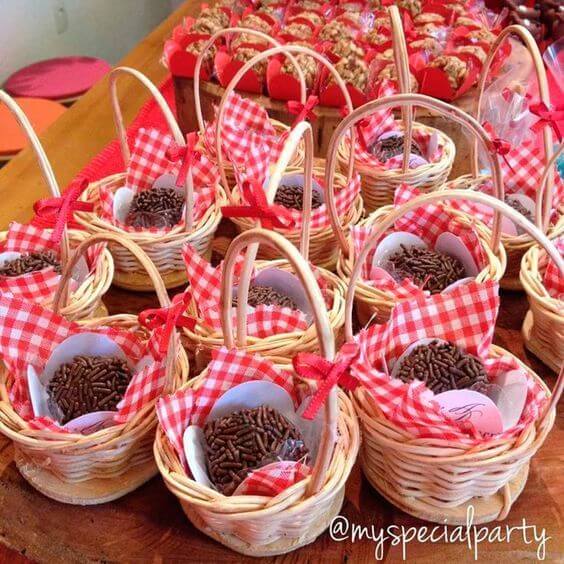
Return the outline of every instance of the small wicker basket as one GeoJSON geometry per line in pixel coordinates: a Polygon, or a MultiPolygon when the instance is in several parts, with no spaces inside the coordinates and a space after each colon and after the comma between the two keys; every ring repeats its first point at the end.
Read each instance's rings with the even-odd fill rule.
{"type": "MultiPolygon", "coordinates": [[[[383,414],[365,388],[359,387],[353,394],[353,401],[360,420],[363,437],[360,459],[362,468],[368,480],[386,499],[406,512],[419,518],[443,524],[462,525],[467,524],[467,512],[470,505],[474,508],[474,524],[506,519],[512,505],[525,486],[531,458],[542,445],[555,421],[555,409],[564,386],[564,371],[562,371],[546,409],[537,420],[529,425],[516,437],[504,439],[493,439],[478,448],[468,446],[456,441],[437,439],[417,439],[388,420],[383,414]]],[[[352,316],[355,286],[363,261],[385,231],[403,214],[421,205],[439,200],[444,194],[434,193],[423,195],[392,211],[386,219],[378,225],[363,249],[351,277],[351,285],[347,294],[345,331],[347,342],[353,339],[352,316]]],[[[460,189],[445,196],[449,199],[468,199],[490,206],[517,223],[542,244],[564,272],[564,262],[555,248],[545,236],[517,212],[504,203],[490,196],[474,192],[469,195],[460,189]]],[[[550,395],[550,391],[539,377],[505,350],[492,344],[489,352],[491,356],[510,356],[550,395]]]]}
{"type": "MultiPolygon", "coordinates": [[[[114,263],[109,251],[104,250],[99,258],[96,268],[86,276],[80,285],[71,292],[66,304],[59,313],[70,320],[78,320],[107,315],[107,310],[102,302],[102,298],[109,288],[114,274],[114,263]]],[[[58,199],[61,195],[60,190],[52,168],[42,146],[27,117],[15,101],[4,91],[0,90],[0,101],[4,103],[16,119],[27,137],[36,155],[44,179],[49,188],[52,197],[58,199]]],[[[63,266],[69,256],[70,250],[76,247],[84,238],[86,234],[78,230],[69,230],[65,227],[62,234],[60,254],[63,266]]],[[[0,245],[4,242],[8,235],[8,231],[0,231],[0,245]]]]}
{"type": "MultiPolygon", "coordinates": [[[[478,138],[486,146],[488,137],[483,128],[470,116],[456,107],[420,94],[404,94],[389,97],[385,100],[372,101],[357,109],[341,123],[335,131],[330,144],[326,172],[326,185],[332,185],[334,176],[334,168],[336,148],[345,132],[363,118],[373,112],[384,108],[407,104],[423,107],[443,115],[458,124],[478,138]]],[[[487,264],[477,277],[478,282],[490,279],[498,280],[502,277],[505,267],[505,252],[500,242],[500,232],[499,228],[493,233],[477,220],[454,210],[449,210],[455,221],[463,227],[476,230],[487,264]]],[[[396,297],[390,293],[360,281],[356,289],[356,304],[359,320],[363,325],[372,319],[381,324],[388,319],[390,312],[396,301],[396,297]]],[[[335,214],[333,196],[329,191],[328,204],[332,224],[341,248],[337,269],[339,275],[348,286],[356,259],[353,251],[351,239],[345,235],[335,214]]],[[[387,206],[376,210],[359,225],[378,227],[394,210],[394,206],[387,206]]],[[[489,154],[494,173],[494,187],[502,195],[502,184],[499,163],[489,154]]],[[[496,214],[496,226],[499,226],[500,216],[496,214]]]]}
{"type": "MultiPolygon", "coordinates": [[[[14,443],[16,464],[23,477],[35,488],[45,495],[60,502],[79,505],[99,504],[116,499],[132,491],[154,476],[157,472],[151,450],[156,422],[154,407],[156,400],[149,402],[125,424],[120,424],[86,435],[33,429],[17,414],[12,405],[9,394],[14,382],[13,376],[3,366],[0,370],[0,432],[14,443]]],[[[65,268],[54,304],[54,312],[61,311],[61,304],[72,269],[88,248],[95,244],[111,242],[116,245],[123,245],[146,268],[162,307],[168,307],[170,303],[164,284],[156,268],[142,250],[130,240],[113,233],[94,235],[80,244],[65,268]]],[[[172,338],[167,359],[166,389],[170,391],[187,382],[189,368],[186,353],[172,338]]],[[[98,327],[103,326],[120,327],[139,334],[143,339],[148,338],[145,330],[139,326],[136,315],[117,315],[84,321],[84,327],[98,327]]]]}
{"type": "MultiPolygon", "coordinates": [[[[522,331],[526,347],[554,371],[558,373],[564,362],[564,303],[550,295],[543,284],[545,270],[548,263],[548,258],[545,250],[538,245],[533,245],[525,254],[521,262],[520,281],[527,295],[530,308],[525,318],[522,331]]],[[[559,148],[552,157],[546,170],[539,188],[540,196],[540,202],[546,185],[547,172],[564,151],[564,143],[559,148]]]]}
{"type": "MultiPolygon", "coordinates": [[[[506,40],[513,35],[518,35],[527,48],[532,57],[541,101],[550,107],[550,92],[544,63],[536,41],[528,30],[522,26],[513,25],[503,29],[492,46],[482,70],[482,74],[478,86],[477,121],[481,121],[481,111],[488,72],[494,59],[506,40]]],[[[507,269],[501,281],[501,288],[512,290],[522,290],[519,274],[522,257],[533,244],[534,240],[526,234],[515,236],[502,234],[502,242],[507,254],[507,269]]],[[[547,187],[544,202],[538,197],[536,204],[537,210],[537,224],[552,240],[564,233],[564,209],[560,209],[556,223],[550,227],[550,213],[553,199],[554,179],[554,172],[550,170],[546,181],[547,187]]],[[[471,160],[472,174],[468,176],[463,176],[446,184],[443,188],[448,189],[463,187],[478,188],[485,179],[479,175],[478,151],[475,140],[471,145],[471,160]]],[[[551,126],[546,124],[543,131],[545,167],[551,159],[553,140],[551,126]]]]}
{"type": "MultiPolygon", "coordinates": [[[[456,155],[456,148],[452,140],[442,131],[414,121],[411,110],[404,107],[402,111],[402,119],[397,121],[399,130],[406,131],[402,169],[391,169],[377,168],[356,160],[354,168],[360,175],[365,210],[369,213],[379,208],[393,203],[396,188],[405,182],[424,191],[430,191],[440,186],[449,177],[456,155]],[[438,144],[442,152],[439,160],[425,164],[413,169],[408,168],[414,131],[423,134],[437,136],[438,144]]],[[[397,6],[389,6],[391,25],[393,53],[398,76],[399,89],[401,93],[410,93],[410,75],[407,48],[400,14],[397,6]]],[[[338,164],[341,171],[347,170],[349,160],[351,156],[351,147],[356,147],[353,139],[344,136],[338,147],[338,164]]]]}
{"type": "MultiPolygon", "coordinates": [[[[342,391],[333,388],[325,407],[324,432],[319,453],[311,475],[273,498],[258,496],[225,496],[192,480],[187,474],[163,430],[159,427],[154,449],[157,464],[167,486],[178,498],[187,516],[196,528],[228,547],[240,553],[255,556],[271,556],[289,552],[314,541],[327,527],[340,510],[343,500],[346,481],[354,464],[360,442],[358,424],[350,401],[342,391]]],[[[331,327],[326,314],[324,302],[312,272],[295,247],[279,234],[255,228],[238,236],[233,242],[226,256],[222,291],[224,296],[232,286],[235,259],[246,246],[260,244],[276,246],[298,274],[312,305],[321,353],[330,360],[334,354],[334,341],[331,327]]],[[[237,339],[239,347],[244,333],[246,314],[246,300],[250,279],[248,271],[239,288],[237,318],[237,339]]],[[[234,348],[229,300],[225,300],[222,309],[222,322],[227,348],[234,348]]],[[[205,372],[187,385],[198,387],[206,376],[205,372]]]]}
{"type": "MultiPolygon", "coordinates": [[[[193,83],[194,89],[194,104],[195,112],[201,139],[205,134],[206,125],[203,116],[200,94],[200,72],[205,57],[217,40],[223,37],[243,33],[257,38],[273,47],[282,48],[281,52],[286,55],[295,68],[302,85],[301,93],[302,103],[305,103],[306,91],[303,73],[293,54],[282,46],[280,42],[268,35],[257,30],[237,27],[220,30],[211,36],[202,49],[195,62],[193,83]]],[[[219,163],[222,176],[222,183],[227,192],[228,197],[231,196],[229,187],[235,184],[236,180],[233,165],[222,157],[221,141],[218,137],[214,155],[210,155],[219,163]]],[[[304,146],[300,144],[292,158],[291,166],[302,167],[304,159],[304,146]]],[[[289,127],[280,121],[270,118],[273,128],[280,137],[289,131],[289,127]]],[[[229,92],[233,90],[241,78],[237,78],[229,92]]],[[[217,119],[218,125],[221,121],[219,115],[217,119]]],[[[239,73],[238,76],[242,77],[244,73],[239,73]]],[[[228,98],[225,94],[223,99],[228,98]]],[[[250,64],[247,69],[251,68],[250,64]]]]}
{"type": "MultiPolygon", "coordinates": [[[[213,237],[221,219],[220,207],[226,198],[221,186],[216,185],[216,201],[193,226],[190,191],[191,183],[187,181],[187,219],[184,225],[177,225],[165,233],[154,233],[148,230],[139,232],[128,232],[97,215],[96,211],[100,205],[99,191],[103,186],[116,190],[122,186],[126,177],[125,173],[117,173],[90,184],[82,199],[93,203],[95,207],[94,213],[77,213],[77,219],[90,234],[109,232],[130,239],[140,246],[157,268],[167,288],[174,288],[187,283],[181,252],[183,245],[187,243],[194,245],[203,256],[210,256],[213,237]]],[[[115,122],[124,162],[128,163],[131,158],[121,111],[117,97],[117,78],[122,75],[131,75],[141,82],[150,92],[160,108],[177,143],[184,146],[185,141],[178,125],[169,107],[161,94],[151,81],[138,71],[125,67],[119,67],[110,72],[110,92],[115,122]]],[[[115,262],[114,285],[134,291],[151,291],[153,286],[145,271],[140,268],[137,260],[128,250],[113,244],[109,246],[115,262]]]]}

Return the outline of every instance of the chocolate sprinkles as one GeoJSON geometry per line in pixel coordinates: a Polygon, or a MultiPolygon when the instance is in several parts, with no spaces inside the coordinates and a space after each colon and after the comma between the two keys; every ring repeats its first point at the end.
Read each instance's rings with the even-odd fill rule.
{"type": "MultiPolygon", "coordinates": [[[[281,185],[278,189],[275,196],[274,203],[290,209],[303,210],[304,200],[304,190],[302,186],[296,185],[281,185]]],[[[316,190],[312,190],[312,209],[317,209],[323,204],[320,193],[316,190]]]]}
{"type": "Polygon", "coordinates": [[[451,284],[466,276],[463,264],[456,258],[443,253],[416,246],[408,247],[401,244],[401,249],[389,257],[387,269],[398,282],[408,277],[417,285],[433,294],[439,293],[451,284]]]}
{"type": "MultiPolygon", "coordinates": [[[[248,301],[248,305],[255,307],[262,305],[276,305],[282,307],[287,307],[295,310],[299,309],[294,301],[289,297],[281,293],[269,286],[254,285],[249,288],[248,301]]],[[[232,306],[237,306],[237,296],[234,296],[232,302],[232,306]]]]}
{"type": "Polygon", "coordinates": [[[266,406],[250,409],[245,409],[207,423],[204,427],[207,467],[211,480],[220,492],[230,496],[251,471],[277,460],[285,460],[298,461],[306,458],[308,453],[298,429],[276,410],[266,406]]]}
{"type": "Polygon", "coordinates": [[[62,411],[62,424],[82,415],[98,411],[115,411],[118,404],[123,397],[131,379],[132,375],[126,361],[116,357],[107,357],[80,355],[73,358],[72,362],[61,365],[54,374],[48,385],[47,390],[50,400],[62,411]]]}
{"type": "Polygon", "coordinates": [[[506,197],[505,202],[511,207],[522,215],[528,220],[532,222],[534,221],[533,215],[519,200],[510,197],[506,197]]]}
{"type": "Polygon", "coordinates": [[[22,255],[18,258],[5,262],[0,269],[0,276],[15,277],[53,267],[57,274],[61,274],[61,265],[56,255],[53,251],[45,251],[43,252],[34,252],[22,255]]]}
{"type": "Polygon", "coordinates": [[[164,187],[159,187],[141,191],[134,196],[129,212],[126,218],[126,224],[138,228],[149,228],[154,227],[159,228],[168,227],[172,227],[181,221],[183,208],[185,201],[185,196],[181,191],[174,188],[164,187]]]}
{"type": "Polygon", "coordinates": [[[484,393],[488,384],[488,378],[482,363],[477,357],[464,352],[452,343],[434,340],[428,344],[416,346],[402,361],[397,375],[399,379],[407,383],[416,379],[424,382],[428,388],[436,394],[451,390],[468,389],[484,393]]]}
{"type": "MultiPolygon", "coordinates": [[[[378,140],[369,147],[369,152],[376,156],[383,163],[396,156],[403,155],[404,147],[404,135],[393,135],[382,139],[378,140]]],[[[411,148],[411,153],[422,157],[422,150],[416,142],[412,141],[411,148]]]]}

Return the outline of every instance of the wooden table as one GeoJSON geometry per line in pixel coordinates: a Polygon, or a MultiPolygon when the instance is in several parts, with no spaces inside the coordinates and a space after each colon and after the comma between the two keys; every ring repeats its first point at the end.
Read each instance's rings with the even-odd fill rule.
{"type": "MultiPolygon", "coordinates": [[[[0,540],[10,548],[0,548],[0,561],[24,562],[28,559],[45,562],[120,561],[207,561],[237,562],[245,560],[195,530],[186,519],[175,498],[168,492],[160,479],[156,478],[135,492],[116,502],[98,507],[84,508],[63,505],[45,498],[34,490],[20,477],[13,462],[13,448],[9,442],[0,438],[0,540]]],[[[528,524],[543,528],[551,538],[547,544],[547,561],[564,561],[563,509],[564,417],[559,414],[554,428],[543,448],[533,461],[527,486],[504,524],[518,527],[525,518],[528,524]]],[[[107,94],[107,84],[105,79],[80,100],[41,137],[62,187],[66,185],[82,167],[115,136],[107,94]]],[[[0,228],[5,228],[9,220],[29,220],[32,202],[46,194],[32,153],[25,151],[0,171],[0,228]]],[[[397,510],[374,491],[356,468],[348,483],[346,499],[342,514],[356,524],[373,525],[377,530],[388,525],[421,526],[425,524],[397,510]]],[[[529,363],[553,387],[555,378],[543,365],[524,351],[519,329],[526,311],[526,301],[523,295],[505,293],[495,341],[529,363]]],[[[326,533],[311,545],[278,560],[289,562],[342,562],[350,559],[355,562],[370,562],[374,560],[375,545],[372,541],[336,542],[326,533]]],[[[157,83],[165,77],[165,71],[158,63],[163,41],[185,13],[195,13],[200,2],[190,0],[137,46],[121,63],[140,69],[157,83]]],[[[473,561],[473,555],[464,544],[438,545],[410,543],[407,554],[410,562],[473,561]]],[[[536,545],[514,538],[510,544],[503,543],[481,544],[480,561],[513,562],[535,558],[536,545]]],[[[112,289],[105,300],[111,313],[126,312],[135,313],[156,302],[151,295],[137,295],[112,289]]],[[[128,101],[124,106],[125,120],[131,120],[147,96],[138,84],[125,80],[121,90],[128,101]]],[[[401,549],[388,544],[383,552],[388,562],[401,561],[401,549]]]]}

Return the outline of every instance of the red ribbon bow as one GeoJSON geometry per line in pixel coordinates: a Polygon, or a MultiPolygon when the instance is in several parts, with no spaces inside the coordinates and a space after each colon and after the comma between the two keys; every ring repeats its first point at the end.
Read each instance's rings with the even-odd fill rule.
{"type": "Polygon", "coordinates": [[[513,147],[509,142],[505,140],[495,136],[495,132],[492,125],[488,122],[484,122],[483,126],[486,131],[490,136],[491,147],[494,152],[503,158],[508,167],[514,172],[514,170],[509,161],[507,156],[511,151],[513,147]]]}
{"type": "Polygon", "coordinates": [[[359,383],[350,373],[350,368],[352,363],[358,356],[360,348],[356,343],[346,343],[341,349],[335,361],[331,362],[318,355],[310,353],[299,353],[292,360],[295,372],[302,378],[321,382],[316,393],[307,407],[303,414],[304,418],[310,420],[314,419],[319,410],[326,400],[333,386],[340,385],[350,391],[354,390],[359,383]]]}
{"type": "Polygon", "coordinates": [[[191,299],[190,293],[187,292],[174,296],[170,307],[164,308],[149,309],[142,311],[139,315],[139,324],[152,331],[162,329],[158,338],[157,350],[162,358],[166,355],[169,345],[170,336],[175,327],[181,327],[193,330],[196,323],[195,319],[184,315],[191,299]]]}
{"type": "Polygon", "coordinates": [[[56,244],[60,243],[64,229],[67,224],[71,227],[76,228],[82,227],[74,221],[74,212],[78,211],[91,212],[95,208],[91,202],[86,202],[78,201],[78,199],[87,187],[89,183],[88,179],[82,177],[73,182],[70,187],[66,190],[62,196],[38,200],[33,207],[35,215],[31,222],[34,226],[45,229],[53,229],[52,239],[56,244]]]}
{"type": "Polygon", "coordinates": [[[199,160],[202,156],[195,149],[197,142],[197,134],[193,132],[186,135],[186,146],[181,146],[175,143],[174,143],[166,150],[166,157],[169,161],[181,163],[179,171],[176,180],[176,186],[181,188],[185,186],[188,173],[193,165],[194,162],[199,160]]]}
{"type": "Polygon", "coordinates": [[[560,124],[564,122],[564,106],[558,106],[553,109],[548,108],[544,102],[539,102],[541,103],[531,105],[529,109],[531,113],[539,117],[539,120],[530,129],[537,134],[545,125],[549,125],[551,127],[559,142],[562,142],[563,136],[563,131],[560,124]]]}
{"type": "Polygon", "coordinates": [[[242,196],[249,205],[233,206],[222,206],[222,212],[224,217],[252,218],[261,220],[261,226],[271,230],[274,227],[284,229],[288,229],[293,227],[294,221],[290,210],[280,205],[269,205],[267,201],[265,192],[261,184],[254,180],[245,180],[242,185],[242,196]]]}
{"type": "Polygon", "coordinates": [[[317,116],[313,110],[319,103],[319,98],[311,94],[304,105],[298,101],[291,100],[287,102],[287,108],[290,114],[298,115],[297,116],[292,125],[292,129],[299,123],[307,119],[311,122],[316,121],[317,116]]]}
{"type": "MultiPolygon", "coordinates": [[[[358,121],[355,127],[357,132],[358,142],[362,150],[369,153],[369,144],[364,129],[370,126],[370,121],[368,117],[365,117],[358,121]]],[[[339,110],[340,115],[345,119],[349,114],[348,107],[344,104],[339,110]]]]}

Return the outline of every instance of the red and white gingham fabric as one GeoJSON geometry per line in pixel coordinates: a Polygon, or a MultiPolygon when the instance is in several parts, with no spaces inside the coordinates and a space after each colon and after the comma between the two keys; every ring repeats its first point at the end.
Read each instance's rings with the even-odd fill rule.
{"type": "MultiPolygon", "coordinates": [[[[564,273],[561,273],[554,262],[547,257],[548,262],[545,273],[543,283],[550,296],[564,302],[564,273]]],[[[564,257],[564,237],[560,237],[554,241],[555,246],[562,256],[564,257]]]]}
{"type": "MultiPolygon", "coordinates": [[[[389,376],[394,363],[410,344],[425,338],[443,339],[454,343],[465,351],[477,356],[482,360],[490,380],[509,370],[522,370],[516,361],[509,357],[493,358],[488,357],[488,351],[493,337],[499,305],[498,286],[494,281],[481,284],[474,282],[456,288],[446,294],[439,294],[415,300],[406,300],[395,306],[387,323],[373,326],[360,332],[356,339],[361,349],[360,357],[352,365],[351,372],[369,392],[386,417],[395,424],[415,437],[454,440],[472,444],[488,440],[472,426],[463,425],[442,415],[439,406],[433,400],[434,394],[422,382],[416,381],[408,384],[389,376]]],[[[532,378],[528,377],[528,393],[525,407],[519,423],[495,438],[515,436],[540,415],[547,398],[545,392],[532,378]]]]}
{"type": "MultiPolygon", "coordinates": [[[[140,128],[135,141],[127,169],[125,185],[136,193],[142,190],[150,189],[155,181],[164,174],[172,174],[175,178],[180,168],[180,164],[169,160],[166,152],[173,147],[175,143],[171,134],[165,133],[153,128],[140,128]]],[[[216,190],[219,180],[219,170],[214,163],[202,154],[199,159],[195,159],[192,168],[192,172],[194,188],[194,198],[193,217],[195,223],[202,217],[214,202],[216,195],[216,190]]],[[[99,213],[102,218],[128,232],[149,231],[153,233],[165,233],[172,228],[154,228],[148,229],[138,228],[121,223],[114,216],[113,207],[115,191],[119,188],[103,184],[99,189],[100,207],[99,213]]],[[[184,218],[178,225],[184,225],[184,218]]]]}
{"type": "MultiPolygon", "coordinates": [[[[159,399],[157,405],[157,413],[161,426],[182,462],[186,466],[186,460],[183,445],[183,435],[186,428],[191,425],[203,427],[214,404],[226,391],[244,382],[260,380],[274,383],[286,390],[294,402],[294,407],[298,407],[299,392],[294,389],[292,373],[278,369],[268,360],[258,355],[251,355],[243,351],[224,348],[212,352],[212,360],[208,366],[206,376],[198,390],[187,388],[159,399]]],[[[251,494],[255,492],[259,495],[274,496],[305,477],[310,468],[299,462],[284,461],[272,463],[250,474],[239,487],[236,494],[251,494]]]]}
{"type": "MultiPolygon", "coordinates": [[[[434,247],[437,239],[441,233],[449,232],[458,237],[471,254],[479,269],[483,269],[486,265],[484,254],[477,233],[472,229],[466,228],[454,220],[454,216],[444,204],[427,204],[407,213],[396,221],[394,228],[387,233],[402,231],[416,235],[422,239],[430,248],[434,247]]],[[[372,262],[377,246],[370,251],[362,268],[361,275],[363,282],[388,293],[398,299],[422,297],[429,294],[408,279],[398,282],[382,274],[378,269],[373,267],[372,262]]],[[[352,226],[350,230],[355,254],[357,258],[373,230],[373,227],[352,226]]],[[[421,194],[419,189],[403,184],[395,191],[394,206],[397,208],[421,194]]]]}
{"type": "MultiPolygon", "coordinates": [[[[17,413],[28,422],[31,428],[48,428],[62,432],[66,430],[47,418],[34,419],[27,387],[27,368],[30,364],[40,374],[55,348],[70,336],[82,333],[95,333],[107,336],[119,346],[133,365],[150,353],[151,347],[139,339],[133,332],[113,327],[91,328],[71,322],[38,304],[4,293],[0,298],[0,357],[14,377],[14,385],[10,392],[10,398],[17,413]]],[[[165,372],[163,363],[152,357],[153,361],[134,374],[114,418],[117,424],[126,422],[144,405],[158,396],[163,391],[165,372]]]]}
{"type": "MultiPolygon", "coordinates": [[[[190,245],[186,245],[182,251],[193,301],[197,308],[199,317],[202,323],[214,331],[221,331],[221,314],[220,305],[223,262],[215,268],[190,245]]],[[[248,307],[247,322],[247,335],[259,338],[265,338],[272,335],[305,331],[309,326],[305,313],[286,307],[282,307],[271,305],[261,305],[254,308],[248,307]]],[[[319,285],[329,308],[332,304],[332,300],[329,294],[325,280],[314,270],[319,285]]],[[[236,327],[236,308],[232,308],[232,323],[236,327]]],[[[236,263],[239,268],[245,257],[239,256],[236,263]]],[[[235,271],[235,283],[238,284],[238,267],[235,271]]]]}
{"type": "MultiPolygon", "coordinates": [[[[240,173],[244,173],[245,178],[252,179],[262,179],[267,175],[269,166],[277,160],[281,152],[285,136],[279,136],[274,128],[264,107],[249,99],[232,92],[226,101],[225,110],[221,126],[222,144],[222,151],[224,155],[240,173]]],[[[217,122],[215,121],[205,129],[204,142],[211,158],[216,159],[216,132],[217,122]]]]}

